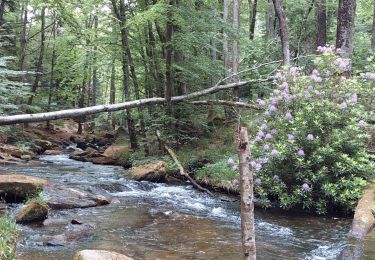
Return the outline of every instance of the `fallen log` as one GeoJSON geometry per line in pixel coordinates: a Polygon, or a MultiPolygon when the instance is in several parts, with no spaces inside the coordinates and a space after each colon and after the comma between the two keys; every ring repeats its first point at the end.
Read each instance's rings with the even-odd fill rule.
{"type": "Polygon", "coordinates": [[[253,109],[257,110],[261,110],[262,109],[258,106],[253,104],[249,104],[241,102],[236,102],[224,100],[199,100],[201,101],[196,101],[190,102],[191,104],[198,105],[220,105],[236,107],[241,108],[253,109]]]}
{"type": "MultiPolygon", "coordinates": [[[[0,116],[0,125],[8,125],[20,123],[28,123],[69,118],[73,118],[88,115],[104,112],[110,112],[122,110],[137,107],[151,105],[161,104],[165,103],[165,98],[151,98],[129,101],[122,103],[106,105],[100,105],[82,108],[74,109],[70,109],[51,112],[30,114],[24,114],[8,116],[0,116]]],[[[180,102],[187,99],[191,99],[217,92],[223,90],[246,85],[252,83],[268,82],[271,79],[255,79],[257,80],[243,81],[224,85],[220,85],[199,91],[184,95],[180,96],[176,96],[171,98],[171,102],[180,102]]]]}
{"type": "Polygon", "coordinates": [[[158,130],[157,129],[156,134],[158,139],[160,143],[162,143],[164,147],[167,151],[173,160],[176,164],[179,169],[179,174],[189,180],[190,182],[193,186],[194,187],[203,192],[205,192],[212,196],[214,195],[207,189],[201,186],[186,172],[185,171],[183,167],[179,161],[176,155],[170,147],[162,141],[160,131],[158,130]]]}

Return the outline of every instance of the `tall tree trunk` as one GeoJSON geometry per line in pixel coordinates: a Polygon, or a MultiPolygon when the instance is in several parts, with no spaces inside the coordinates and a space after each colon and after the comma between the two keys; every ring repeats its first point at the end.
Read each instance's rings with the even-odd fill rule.
{"type": "MultiPolygon", "coordinates": [[[[57,27],[56,14],[54,12],[53,19],[52,36],[53,38],[51,64],[50,84],[49,87],[48,102],[47,111],[49,112],[51,108],[52,99],[53,91],[55,87],[54,77],[55,71],[56,52],[56,48],[55,44],[57,27]]],[[[47,129],[51,128],[50,127],[50,121],[47,121],[46,126],[47,129]]]]}
{"type": "Polygon", "coordinates": [[[353,53],[353,47],[355,23],[356,0],[339,0],[338,13],[337,20],[336,43],[336,48],[340,50],[339,55],[345,58],[351,58],[353,53]]]}
{"type": "MultiPolygon", "coordinates": [[[[125,20],[126,22],[125,11],[125,5],[123,0],[119,0],[119,8],[117,7],[116,0],[111,0],[115,15],[119,21],[119,23],[121,30],[121,36],[122,58],[123,84],[123,89],[125,98],[127,101],[130,100],[130,87],[129,66],[129,62],[127,54],[126,38],[127,34],[125,24],[126,26],[125,20]]],[[[132,150],[136,150],[138,147],[135,124],[131,114],[131,109],[126,109],[126,120],[128,128],[130,142],[132,150]]]]}
{"type": "Polygon", "coordinates": [[[254,39],[255,28],[256,22],[257,12],[257,8],[258,0],[248,0],[249,4],[249,7],[251,11],[251,16],[249,16],[249,39],[252,40],[254,39]]]}
{"type": "Polygon", "coordinates": [[[316,0],[316,9],[317,29],[317,39],[316,43],[317,47],[320,46],[325,46],[326,44],[327,27],[326,0],[316,0]]]}
{"type": "Polygon", "coordinates": [[[98,26],[98,17],[95,13],[94,20],[94,30],[95,30],[93,54],[93,70],[92,89],[92,106],[95,106],[97,102],[97,87],[98,83],[97,70],[97,53],[98,47],[97,49],[98,32],[97,34],[98,26]]]}
{"type": "Polygon", "coordinates": [[[0,25],[4,24],[3,23],[3,18],[5,11],[5,2],[7,1],[3,0],[0,0],[0,25]]]}
{"type": "MultiPolygon", "coordinates": [[[[165,36],[165,51],[166,73],[165,71],[166,78],[165,92],[166,106],[166,111],[169,116],[173,115],[172,114],[171,102],[171,98],[173,94],[173,85],[172,64],[173,47],[172,44],[173,25],[172,16],[173,14],[171,8],[169,11],[168,9],[168,18],[166,31],[165,36]]],[[[174,7],[174,0],[170,0],[170,8],[174,7]]]]}
{"type": "MultiPolygon", "coordinates": [[[[115,80],[115,58],[113,58],[112,63],[111,70],[110,87],[110,104],[115,104],[116,89],[115,80]]],[[[116,126],[114,118],[113,113],[110,112],[109,117],[110,115],[112,129],[115,129],[115,125],[116,126]]]]}
{"type": "Polygon", "coordinates": [[[266,39],[269,40],[273,39],[276,37],[275,28],[275,14],[273,5],[271,0],[267,0],[266,13],[266,39]]]}
{"type": "Polygon", "coordinates": [[[31,94],[32,94],[29,98],[27,103],[28,105],[32,105],[34,95],[36,94],[37,88],[41,79],[43,70],[43,61],[45,49],[45,7],[42,7],[41,12],[41,19],[40,48],[39,57],[37,61],[36,68],[36,74],[34,82],[31,89],[31,94]]]}
{"type": "Polygon", "coordinates": [[[290,64],[290,54],[289,43],[288,28],[285,14],[283,6],[283,0],[272,0],[274,5],[275,11],[277,15],[279,21],[280,29],[280,35],[282,47],[283,57],[283,65],[285,66],[289,66],[290,64]]]}
{"type": "MultiPolygon", "coordinates": [[[[223,59],[224,73],[223,78],[227,77],[228,76],[229,60],[228,41],[228,37],[225,27],[223,30],[223,59]]],[[[228,22],[229,10],[229,0],[224,0],[223,9],[223,20],[225,24],[228,22]]]]}
{"type": "Polygon", "coordinates": [[[374,4],[374,10],[373,19],[372,30],[372,34],[371,47],[374,52],[375,52],[375,1],[374,4]]]}
{"type": "MultiPolygon", "coordinates": [[[[233,30],[235,31],[235,35],[232,48],[232,66],[233,82],[237,82],[240,80],[239,79],[238,75],[234,75],[238,73],[239,65],[239,43],[238,39],[239,35],[239,1],[237,0],[233,0],[233,30]]],[[[233,91],[233,100],[236,101],[238,100],[238,88],[234,88],[233,91]]]]}
{"type": "Polygon", "coordinates": [[[238,150],[239,163],[240,177],[241,211],[241,235],[242,239],[243,259],[246,260],[256,260],[255,232],[254,220],[253,183],[253,174],[249,167],[250,159],[251,154],[250,153],[248,135],[247,128],[242,127],[239,134],[240,142],[238,150]]]}
{"type": "Polygon", "coordinates": [[[26,35],[27,25],[28,17],[27,2],[25,2],[22,8],[22,28],[20,36],[20,42],[19,61],[19,68],[22,72],[24,69],[25,53],[27,44],[26,35]]]}
{"type": "MultiPolygon", "coordinates": [[[[153,31],[152,23],[150,21],[148,24],[148,38],[150,46],[149,45],[149,50],[148,55],[150,59],[150,66],[154,67],[156,75],[157,75],[157,80],[156,78],[158,89],[157,87],[157,92],[159,97],[164,97],[165,79],[164,74],[162,73],[159,62],[158,61],[156,49],[156,42],[155,37],[153,31]]],[[[163,57],[165,55],[163,54],[162,54],[163,57]]],[[[163,52],[164,53],[164,49],[163,52]]]]}

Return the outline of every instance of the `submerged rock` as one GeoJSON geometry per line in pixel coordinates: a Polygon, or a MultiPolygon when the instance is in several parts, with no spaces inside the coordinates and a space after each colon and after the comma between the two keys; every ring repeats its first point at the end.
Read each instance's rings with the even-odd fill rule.
{"type": "Polygon", "coordinates": [[[5,201],[10,202],[19,202],[23,201],[28,197],[37,195],[43,188],[47,184],[47,180],[41,179],[42,178],[31,177],[23,175],[19,175],[13,174],[15,175],[0,175],[0,197],[4,199],[5,201]]]}
{"type": "Polygon", "coordinates": [[[130,260],[134,259],[122,254],[116,253],[116,252],[101,250],[82,250],[75,254],[73,260],[130,260]]]}
{"type": "Polygon", "coordinates": [[[163,161],[157,161],[159,162],[151,163],[147,164],[136,167],[131,168],[128,173],[129,178],[139,181],[140,181],[163,182],[166,178],[167,170],[167,163],[163,161]]]}
{"type": "Polygon", "coordinates": [[[3,153],[7,154],[14,157],[20,158],[25,155],[30,155],[28,156],[34,157],[35,155],[33,152],[25,150],[22,150],[15,146],[11,145],[0,145],[0,152],[3,153]]]}
{"type": "Polygon", "coordinates": [[[84,208],[93,207],[101,205],[106,205],[110,203],[110,200],[105,197],[101,195],[96,195],[71,188],[60,187],[54,186],[48,186],[45,191],[48,198],[47,202],[49,207],[52,209],[65,209],[80,208],[84,208]]]}
{"type": "Polygon", "coordinates": [[[29,203],[28,203],[23,207],[21,209],[16,215],[16,223],[20,223],[40,222],[46,219],[48,215],[48,208],[47,204],[42,202],[33,201],[29,203]]]}

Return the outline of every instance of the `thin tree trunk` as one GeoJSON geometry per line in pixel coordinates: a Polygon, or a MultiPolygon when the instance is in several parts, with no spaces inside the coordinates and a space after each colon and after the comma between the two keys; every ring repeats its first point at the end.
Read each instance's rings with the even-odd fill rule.
{"type": "MultiPolygon", "coordinates": [[[[235,32],[235,37],[233,42],[232,51],[232,74],[234,74],[233,78],[233,82],[238,82],[239,78],[238,75],[234,75],[238,73],[239,65],[239,43],[238,39],[239,35],[239,4],[238,0],[234,0],[233,3],[233,29],[235,32]]],[[[238,100],[238,88],[234,88],[233,91],[233,100],[236,101],[238,100]]]]}
{"type": "Polygon", "coordinates": [[[253,182],[253,174],[249,166],[251,156],[249,146],[248,133],[247,128],[241,126],[240,135],[239,133],[240,142],[238,150],[239,163],[240,179],[241,212],[241,235],[242,239],[243,259],[246,260],[256,260],[255,231],[254,221],[253,182]]]}
{"type": "Polygon", "coordinates": [[[27,103],[28,105],[32,105],[34,95],[36,94],[37,88],[41,79],[43,70],[43,62],[45,47],[45,7],[42,7],[41,12],[41,28],[40,47],[39,58],[38,58],[36,66],[36,74],[34,82],[31,89],[31,94],[32,94],[29,98],[27,103]]]}
{"type": "Polygon", "coordinates": [[[94,39],[95,39],[94,43],[93,54],[93,70],[92,89],[92,106],[95,106],[97,102],[97,87],[98,83],[97,70],[97,49],[98,32],[97,34],[98,26],[98,17],[95,13],[94,19],[94,23],[95,35],[94,39]]]}
{"type": "Polygon", "coordinates": [[[355,20],[356,0],[339,0],[338,13],[337,19],[336,42],[336,49],[340,49],[339,54],[344,58],[351,58],[353,53],[353,44],[354,38],[355,20]]]}
{"type": "Polygon", "coordinates": [[[28,17],[27,2],[25,2],[22,8],[23,8],[22,13],[22,28],[20,36],[20,42],[19,61],[19,67],[22,72],[24,69],[25,53],[27,44],[26,35],[27,25],[28,17]]]}
{"type": "Polygon", "coordinates": [[[280,35],[282,47],[283,55],[283,65],[285,66],[289,66],[290,64],[290,54],[289,43],[288,28],[284,10],[283,5],[283,0],[272,0],[274,5],[275,11],[277,15],[279,21],[280,29],[280,35]]]}
{"type": "Polygon", "coordinates": [[[326,0],[316,0],[316,9],[317,29],[317,39],[316,43],[317,47],[320,46],[324,46],[326,45],[327,25],[327,15],[326,4],[326,0]]]}
{"type": "MultiPolygon", "coordinates": [[[[227,77],[228,76],[229,60],[228,41],[228,37],[225,27],[223,30],[223,63],[224,69],[223,78],[227,77]]],[[[223,19],[225,25],[228,21],[229,9],[229,0],[224,0],[223,9],[223,19]]]]}
{"type": "MultiPolygon", "coordinates": [[[[165,36],[166,34],[165,40],[166,44],[165,45],[165,51],[166,73],[165,71],[166,78],[165,93],[166,105],[166,109],[167,115],[171,116],[172,114],[171,102],[171,98],[173,94],[173,85],[172,64],[172,60],[173,50],[172,41],[173,27],[172,14],[173,16],[172,10],[168,10],[168,18],[166,31],[165,36]]],[[[174,0],[170,0],[170,7],[171,9],[174,5],[174,0]]]]}
{"type": "Polygon", "coordinates": [[[267,0],[266,13],[266,38],[267,40],[274,39],[276,36],[274,23],[275,19],[274,8],[272,3],[271,0],[267,0]]]}
{"type": "Polygon", "coordinates": [[[1,0],[0,5],[0,25],[4,24],[3,23],[3,16],[5,12],[5,0],[1,0]]]}
{"type": "Polygon", "coordinates": [[[257,12],[257,8],[258,0],[248,0],[249,4],[249,7],[252,13],[249,20],[249,39],[252,40],[254,39],[255,28],[256,22],[257,12]]]}
{"type": "Polygon", "coordinates": [[[374,52],[375,52],[375,1],[374,4],[374,10],[373,19],[372,30],[372,34],[371,47],[374,52]]]}
{"type": "MultiPolygon", "coordinates": [[[[115,104],[116,87],[115,82],[115,59],[113,58],[112,62],[111,71],[110,88],[110,104],[115,104]]],[[[112,129],[115,129],[115,125],[116,126],[114,118],[113,113],[110,113],[110,116],[112,129]]]]}
{"type": "MultiPolygon", "coordinates": [[[[55,42],[56,38],[57,24],[56,17],[56,13],[54,13],[53,19],[53,29],[52,27],[53,33],[53,43],[52,50],[51,67],[50,82],[49,89],[48,102],[47,111],[49,112],[51,108],[52,99],[53,91],[55,87],[54,78],[55,69],[56,53],[55,42]]],[[[50,121],[47,121],[46,126],[47,129],[51,128],[50,127],[50,121]]]]}
{"type": "MultiPolygon", "coordinates": [[[[124,0],[120,0],[119,8],[117,7],[116,0],[111,0],[115,15],[119,21],[119,23],[121,30],[121,36],[122,58],[123,84],[123,88],[125,100],[130,100],[130,87],[129,66],[129,61],[127,56],[126,37],[127,34],[125,25],[125,5],[123,1],[124,0]]],[[[136,132],[134,121],[131,114],[131,109],[126,109],[126,120],[128,128],[130,142],[132,150],[136,150],[138,147],[136,132]]]]}

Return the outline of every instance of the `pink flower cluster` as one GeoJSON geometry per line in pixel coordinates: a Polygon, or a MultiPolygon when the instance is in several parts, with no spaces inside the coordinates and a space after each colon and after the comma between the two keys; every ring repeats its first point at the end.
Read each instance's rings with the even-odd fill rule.
{"type": "Polygon", "coordinates": [[[360,76],[365,79],[370,79],[375,80],[375,73],[373,72],[368,72],[364,73],[360,73],[360,76]]]}

